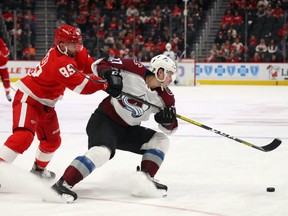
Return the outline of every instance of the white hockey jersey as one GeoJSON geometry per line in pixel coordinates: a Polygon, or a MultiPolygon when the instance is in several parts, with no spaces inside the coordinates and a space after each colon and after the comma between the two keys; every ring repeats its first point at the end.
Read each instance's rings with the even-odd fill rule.
{"type": "MultiPolygon", "coordinates": [[[[123,81],[123,92],[129,93],[158,106],[159,107],[167,107],[175,105],[175,101],[173,93],[167,87],[163,92],[160,87],[152,90],[147,85],[145,81],[145,77],[146,69],[144,65],[137,61],[133,59],[117,59],[111,59],[109,60],[103,59],[97,64],[96,68],[96,72],[100,72],[101,70],[109,68],[113,68],[120,69],[122,73],[123,81]]],[[[123,95],[119,98],[114,98],[109,96],[100,103],[99,108],[104,112],[112,119],[122,126],[131,126],[140,125],[142,121],[148,120],[151,114],[155,114],[159,111],[157,108],[148,106],[123,95]]],[[[161,124],[159,127],[162,131],[168,134],[174,132],[178,126],[177,118],[173,123],[169,125],[164,128],[161,124]]]]}

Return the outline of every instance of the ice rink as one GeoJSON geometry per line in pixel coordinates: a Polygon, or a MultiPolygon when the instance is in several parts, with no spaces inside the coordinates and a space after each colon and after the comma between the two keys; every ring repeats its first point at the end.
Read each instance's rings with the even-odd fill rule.
{"type": "MultiPolygon", "coordinates": [[[[185,216],[284,216],[288,214],[288,86],[241,86],[201,85],[196,87],[170,87],[175,95],[177,112],[181,115],[211,127],[259,146],[267,145],[275,138],[280,138],[283,142],[278,148],[270,152],[263,152],[219,135],[179,119],[179,129],[171,137],[171,147],[160,170],[155,177],[168,186],[168,196],[164,198],[137,198],[130,195],[132,177],[136,170],[136,166],[140,164],[141,156],[125,152],[117,151],[115,157],[101,168],[97,169],[87,178],[74,187],[74,191],[78,193],[79,198],[72,204],[62,203],[50,190],[50,186],[56,181],[43,183],[32,177],[29,173],[33,163],[37,140],[36,138],[30,148],[16,159],[12,166],[0,166],[0,216],[73,216],[99,215],[104,216],[185,216]],[[276,192],[266,192],[266,187],[275,187],[276,192]]],[[[67,90],[63,99],[56,105],[62,133],[62,145],[56,153],[48,168],[56,172],[58,180],[65,169],[76,156],[84,154],[87,148],[87,137],[85,131],[86,124],[91,114],[102,99],[106,96],[106,92],[98,92],[92,95],[80,95],[67,90]]],[[[1,146],[11,133],[11,104],[7,101],[1,83],[0,98],[0,140],[1,146]]],[[[152,117],[150,121],[146,122],[142,125],[157,129],[157,125],[152,117]]]]}

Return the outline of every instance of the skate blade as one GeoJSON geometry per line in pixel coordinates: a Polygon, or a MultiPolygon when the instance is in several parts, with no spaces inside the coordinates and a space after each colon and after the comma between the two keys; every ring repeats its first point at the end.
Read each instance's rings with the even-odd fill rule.
{"type": "Polygon", "coordinates": [[[146,175],[141,172],[137,172],[133,177],[132,175],[132,188],[131,195],[135,197],[139,197],[154,198],[166,197],[167,195],[167,191],[162,189],[157,189],[154,183],[148,179],[146,175]]]}

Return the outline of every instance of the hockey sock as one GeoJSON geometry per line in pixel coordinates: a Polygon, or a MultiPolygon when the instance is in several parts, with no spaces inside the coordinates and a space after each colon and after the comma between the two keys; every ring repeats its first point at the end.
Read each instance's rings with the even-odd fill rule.
{"type": "Polygon", "coordinates": [[[82,180],[87,176],[95,169],[95,165],[94,164],[88,157],[84,156],[79,156],[72,161],[72,162],[67,168],[64,173],[62,177],[69,185],[73,187],[76,184],[82,180]]]}
{"type": "Polygon", "coordinates": [[[155,149],[148,149],[143,155],[141,165],[141,171],[148,173],[151,177],[154,177],[162,163],[164,159],[164,154],[162,151],[155,149]]]}

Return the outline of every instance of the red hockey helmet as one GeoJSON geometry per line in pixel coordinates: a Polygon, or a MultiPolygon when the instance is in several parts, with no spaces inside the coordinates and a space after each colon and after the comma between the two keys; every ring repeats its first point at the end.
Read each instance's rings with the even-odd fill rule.
{"type": "Polygon", "coordinates": [[[54,37],[54,44],[59,46],[60,42],[67,43],[75,43],[82,44],[82,36],[78,29],[76,27],[69,25],[65,24],[60,26],[55,30],[54,37]]]}

